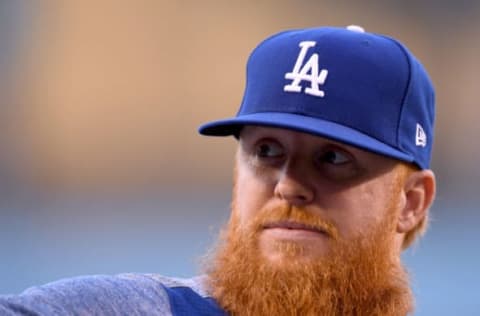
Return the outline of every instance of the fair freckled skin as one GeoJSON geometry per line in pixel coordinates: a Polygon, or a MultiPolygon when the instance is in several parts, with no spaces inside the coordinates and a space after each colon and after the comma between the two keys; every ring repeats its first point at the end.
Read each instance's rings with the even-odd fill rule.
{"type": "MultiPolygon", "coordinates": [[[[340,237],[345,240],[353,239],[386,216],[387,206],[392,201],[393,183],[395,183],[397,161],[392,159],[324,138],[300,132],[278,128],[254,126],[245,126],[242,130],[236,160],[236,183],[235,187],[236,205],[236,213],[241,225],[246,226],[255,216],[258,210],[281,205],[288,205],[300,207],[306,211],[318,215],[334,224],[340,237]]],[[[332,241],[325,234],[299,229],[276,228],[263,230],[260,235],[259,246],[263,255],[272,260],[282,259],[278,249],[273,246],[276,241],[283,240],[299,243],[308,250],[304,255],[309,258],[315,258],[326,254],[332,241]]],[[[404,208],[408,201],[404,198],[405,192],[401,191],[402,197],[397,200],[399,209],[404,208]]],[[[398,233],[398,245],[392,248],[400,249],[401,239],[404,232],[397,232],[393,229],[392,234],[398,233]]]]}

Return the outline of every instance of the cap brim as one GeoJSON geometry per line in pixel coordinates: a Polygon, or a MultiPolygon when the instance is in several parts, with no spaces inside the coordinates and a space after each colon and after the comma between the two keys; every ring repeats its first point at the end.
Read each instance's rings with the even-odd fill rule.
{"type": "Polygon", "coordinates": [[[324,137],[376,153],[407,162],[413,162],[413,157],[389,145],[358,131],[342,125],[316,118],[296,114],[272,112],[263,112],[261,113],[249,114],[227,119],[215,121],[202,125],[198,130],[200,134],[210,136],[222,136],[237,135],[243,125],[257,125],[284,128],[308,133],[324,137]]]}

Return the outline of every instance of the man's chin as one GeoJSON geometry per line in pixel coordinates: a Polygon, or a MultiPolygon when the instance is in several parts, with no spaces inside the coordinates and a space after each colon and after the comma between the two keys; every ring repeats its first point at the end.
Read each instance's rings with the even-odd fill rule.
{"type": "Polygon", "coordinates": [[[324,237],[316,238],[308,238],[304,239],[300,238],[286,239],[288,238],[273,238],[263,233],[259,240],[259,247],[262,257],[268,262],[277,265],[284,265],[300,263],[305,264],[311,262],[317,262],[323,258],[327,257],[330,251],[330,241],[324,237]]]}
{"type": "Polygon", "coordinates": [[[324,257],[315,256],[311,254],[304,254],[297,256],[292,256],[292,254],[279,251],[274,252],[263,253],[261,258],[266,266],[269,266],[273,269],[279,271],[283,270],[285,271],[299,269],[304,269],[305,266],[320,262],[319,261],[324,257]]]}

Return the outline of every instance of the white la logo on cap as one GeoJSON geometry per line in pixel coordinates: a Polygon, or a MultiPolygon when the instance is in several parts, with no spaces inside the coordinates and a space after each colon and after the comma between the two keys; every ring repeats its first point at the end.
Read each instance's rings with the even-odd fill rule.
{"type": "Polygon", "coordinates": [[[306,87],[304,92],[307,94],[319,97],[324,97],[325,92],[319,89],[319,85],[323,85],[325,82],[329,71],[323,68],[319,73],[318,58],[318,54],[313,54],[305,64],[303,64],[308,49],[315,46],[317,42],[311,41],[303,41],[298,44],[301,48],[292,72],[285,73],[285,79],[289,79],[293,81],[289,84],[284,86],[284,91],[289,92],[295,92],[299,93],[303,90],[300,85],[301,81],[305,80],[310,82],[310,87],[306,87]]]}
{"type": "Polygon", "coordinates": [[[427,136],[423,128],[420,124],[417,123],[416,126],[416,133],[415,142],[416,146],[426,147],[427,143],[427,136]]]}

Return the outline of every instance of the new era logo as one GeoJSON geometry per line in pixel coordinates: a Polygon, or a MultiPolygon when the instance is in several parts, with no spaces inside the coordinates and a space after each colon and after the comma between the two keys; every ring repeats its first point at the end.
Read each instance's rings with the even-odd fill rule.
{"type": "Polygon", "coordinates": [[[418,146],[425,147],[427,144],[427,137],[425,132],[423,128],[420,124],[417,123],[416,126],[416,133],[415,142],[416,146],[418,146]]]}
{"type": "Polygon", "coordinates": [[[304,62],[308,49],[315,46],[317,42],[311,41],[305,41],[298,43],[301,49],[297,58],[296,62],[292,71],[285,74],[285,79],[289,79],[293,81],[289,84],[284,86],[284,91],[289,92],[295,92],[299,93],[303,90],[300,84],[303,81],[310,81],[310,87],[306,87],[304,93],[319,97],[324,97],[324,91],[320,90],[319,86],[324,84],[328,74],[328,70],[324,69],[319,70],[318,58],[318,54],[312,54],[308,61],[304,62]]]}

